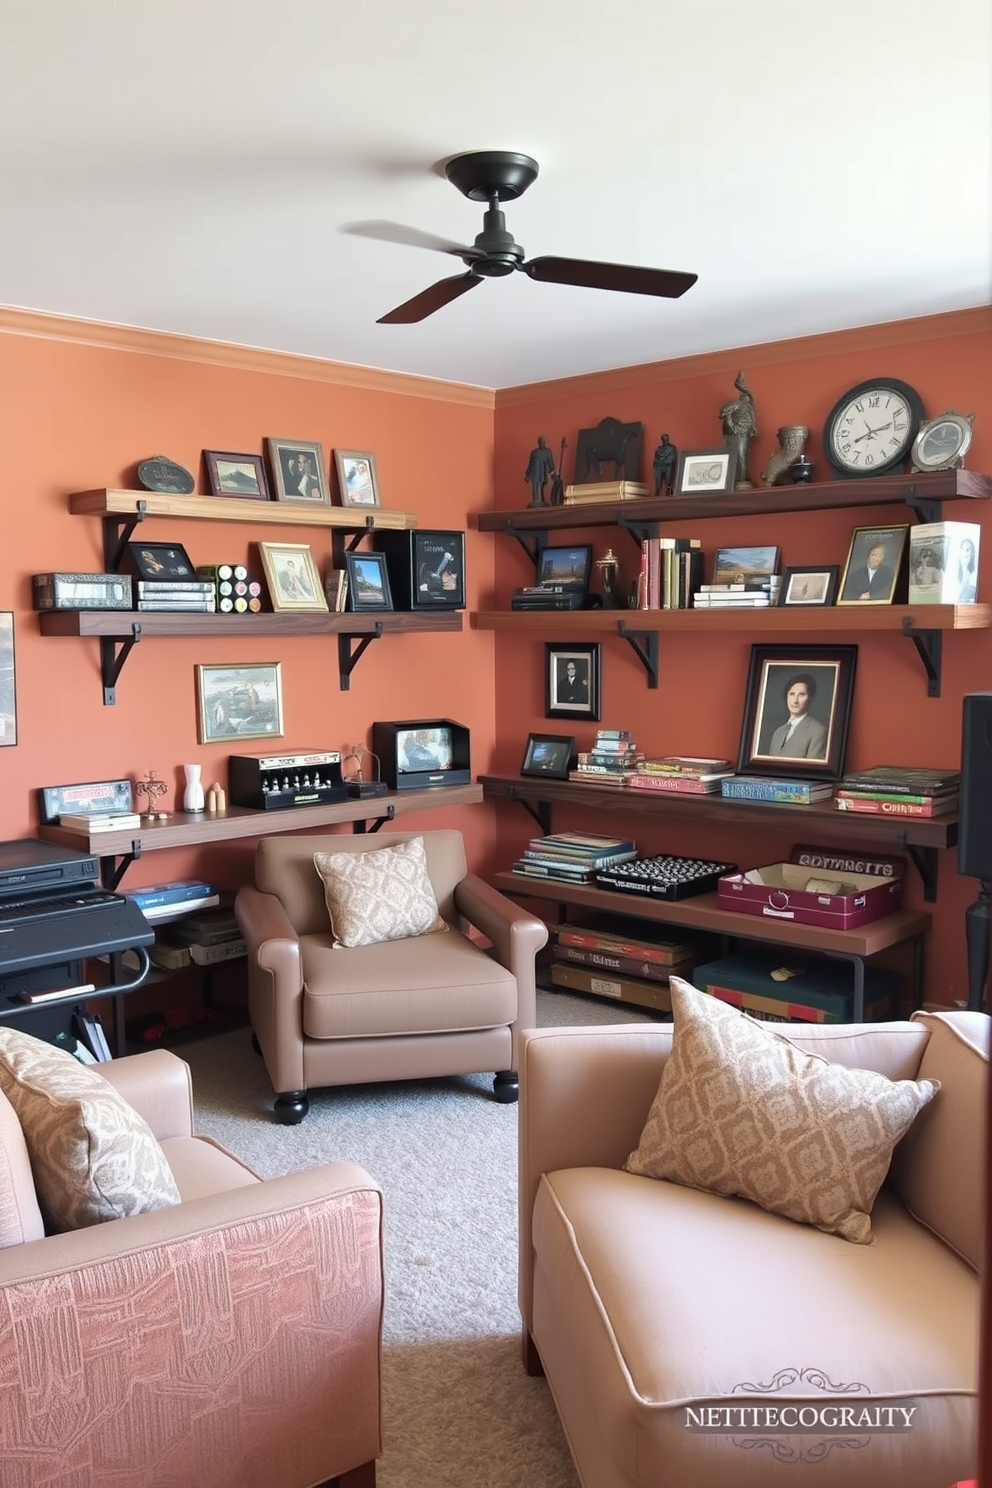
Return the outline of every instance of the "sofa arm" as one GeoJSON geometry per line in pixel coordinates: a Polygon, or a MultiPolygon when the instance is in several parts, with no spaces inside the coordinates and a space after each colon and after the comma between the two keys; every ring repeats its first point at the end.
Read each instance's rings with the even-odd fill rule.
{"type": "Polygon", "coordinates": [[[381,1191],[367,1173],[353,1164],[333,1164],[5,1250],[0,1255],[0,1369],[5,1384],[1,1451],[7,1463],[29,1462],[33,1481],[93,1481],[93,1463],[127,1463],[129,1482],[210,1484],[212,1488],[303,1488],[373,1460],[380,1450],[380,1348],[383,1296],[381,1191]]]}
{"type": "Polygon", "coordinates": [[[457,912],[490,940],[497,961],[515,976],[518,990],[518,1011],[516,1023],[519,1028],[535,1028],[536,1021],[535,957],[548,940],[548,927],[543,921],[521,907],[476,875],[469,873],[455,886],[454,899],[457,912]]]}
{"type": "Polygon", "coordinates": [[[128,1103],[147,1123],[158,1141],[174,1137],[191,1137],[193,1133],[193,1105],[190,1069],[186,1062],[167,1049],[161,1048],[108,1061],[96,1066],[96,1072],[108,1081],[128,1103]]]}
{"type": "Polygon", "coordinates": [[[280,1092],[303,1090],[306,1084],[303,1068],[303,984],[302,961],[298,936],[279,898],[250,886],[242,886],[235,897],[235,913],[246,942],[250,1021],[274,1089],[280,1092]]]}

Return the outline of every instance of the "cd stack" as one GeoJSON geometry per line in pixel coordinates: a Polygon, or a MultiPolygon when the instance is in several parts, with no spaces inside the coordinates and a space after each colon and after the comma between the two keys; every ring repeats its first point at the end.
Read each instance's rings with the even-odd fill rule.
{"type": "Polygon", "coordinates": [[[203,580],[211,583],[216,599],[215,608],[222,613],[258,613],[262,608],[262,587],[260,582],[251,580],[246,565],[222,563],[215,565],[198,566],[197,571],[203,580]]]}
{"type": "Polygon", "coordinates": [[[779,602],[781,579],[780,575],[770,575],[757,580],[742,582],[702,584],[693,596],[693,607],[704,608],[754,608],[774,606],[779,602]]]}
{"type": "Polygon", "coordinates": [[[586,600],[586,592],[569,585],[541,584],[515,589],[511,598],[511,610],[578,610],[584,607],[586,600]]]}
{"type": "Polygon", "coordinates": [[[140,580],[136,581],[136,609],[141,611],[213,613],[217,608],[213,585],[201,580],[140,580]]]}

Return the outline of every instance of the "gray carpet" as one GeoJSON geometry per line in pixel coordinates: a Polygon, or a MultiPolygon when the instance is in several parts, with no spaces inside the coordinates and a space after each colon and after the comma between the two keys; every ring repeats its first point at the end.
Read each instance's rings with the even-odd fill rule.
{"type": "MultiPolygon", "coordinates": [[[[272,1092],[246,1030],[190,1042],[177,1051],[192,1065],[197,1129],[217,1139],[266,1177],[333,1160],[357,1161],[381,1183],[385,1192],[386,1280],[383,1380],[384,1448],[378,1471],[379,1488],[502,1488],[518,1482],[530,1488],[577,1488],[577,1481],[546,1382],[526,1377],[521,1366],[516,1288],[516,1109],[491,1100],[491,1079],[477,1076],[341,1088],[314,1093],[308,1117],[297,1127],[280,1127],[270,1116],[272,1092]]],[[[650,1014],[578,994],[538,992],[540,1026],[653,1021],[650,1014]]]]}

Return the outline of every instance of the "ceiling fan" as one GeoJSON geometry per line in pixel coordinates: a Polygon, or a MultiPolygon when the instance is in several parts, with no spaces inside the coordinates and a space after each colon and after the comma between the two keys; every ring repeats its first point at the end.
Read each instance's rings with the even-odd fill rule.
{"type": "Polygon", "coordinates": [[[461,258],[469,272],[442,279],[378,319],[377,324],[404,324],[420,322],[487,278],[503,277],[518,269],[537,281],[671,298],[681,297],[699,277],[692,273],[551,256],[525,260],[524,250],[507,230],[500,203],[520,197],[538,176],[538,163],[528,155],[498,150],[465,153],[449,160],[444,168],[448,179],[469,199],[488,203],[483,229],[476,237],[472,247],[435,243],[440,250],[461,258]]]}

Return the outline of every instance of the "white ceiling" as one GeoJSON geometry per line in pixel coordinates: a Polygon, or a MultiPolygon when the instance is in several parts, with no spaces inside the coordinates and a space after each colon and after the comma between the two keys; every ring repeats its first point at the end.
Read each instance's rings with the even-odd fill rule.
{"type": "Polygon", "coordinates": [[[49,0],[0,0],[0,303],[495,387],[984,304],[992,300],[992,5],[982,0],[522,0],[49,0]],[[388,222],[465,244],[482,228],[483,205],[467,200],[443,177],[443,160],[466,150],[499,148],[533,154],[542,169],[526,196],[505,206],[508,227],[531,257],[550,254],[696,271],[700,281],[677,301],[531,282],[524,273],[484,283],[419,325],[378,326],[375,318],[461,266],[457,258],[348,231],[361,223],[388,222]]]}

